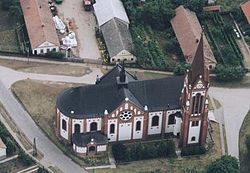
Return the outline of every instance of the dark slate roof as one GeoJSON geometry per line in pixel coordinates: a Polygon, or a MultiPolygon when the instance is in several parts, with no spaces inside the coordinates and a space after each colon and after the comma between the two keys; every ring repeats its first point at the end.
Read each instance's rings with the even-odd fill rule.
{"type": "Polygon", "coordinates": [[[96,144],[99,145],[107,144],[108,141],[106,136],[99,132],[89,132],[87,133],[74,133],[72,139],[73,144],[75,144],[77,146],[83,147],[87,145],[90,141],[91,143],[91,139],[93,139],[96,144]]]}
{"type": "MultiPolygon", "coordinates": [[[[73,118],[77,118],[79,119],[83,118],[99,116],[103,116],[106,109],[109,113],[114,110],[127,98],[132,102],[142,109],[143,109],[145,105],[148,107],[148,111],[164,110],[180,108],[179,100],[183,86],[184,76],[175,76],[166,78],[151,80],[140,81],[136,80],[130,81],[123,86],[119,86],[113,79],[105,79],[111,83],[105,82],[102,84],[83,86],[68,89],[64,91],[58,96],[57,101],[57,107],[63,114],[73,118]],[[72,110],[74,113],[70,114],[72,110]]],[[[105,77],[109,78],[111,77],[116,79],[118,76],[113,75],[105,77]]]]}
{"type": "Polygon", "coordinates": [[[174,109],[180,108],[179,101],[179,99],[181,95],[181,91],[183,87],[184,76],[173,76],[175,77],[170,77],[159,79],[140,81],[132,82],[128,84],[128,88],[143,106],[147,106],[149,111],[163,110],[174,109]]]}
{"type": "MultiPolygon", "coordinates": [[[[117,78],[122,70],[122,66],[119,64],[117,64],[114,68],[107,73],[101,77],[98,83],[99,84],[115,83],[116,83],[117,79],[116,81],[116,76],[117,78]]],[[[125,74],[127,78],[128,82],[134,81],[137,80],[136,77],[129,73],[130,72],[125,71],[125,74]]]]}
{"type": "Polygon", "coordinates": [[[118,19],[116,18],[114,18],[112,19],[103,25],[100,28],[105,41],[106,46],[108,50],[109,56],[112,57],[116,56],[117,54],[123,50],[126,50],[131,53],[132,47],[133,49],[133,44],[132,39],[128,26],[118,19]]]}

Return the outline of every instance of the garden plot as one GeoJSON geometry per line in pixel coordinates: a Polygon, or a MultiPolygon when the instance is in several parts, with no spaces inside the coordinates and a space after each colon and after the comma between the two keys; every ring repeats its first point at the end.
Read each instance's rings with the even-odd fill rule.
{"type": "MultiPolygon", "coordinates": [[[[211,42],[214,49],[214,53],[216,57],[218,62],[225,65],[230,65],[237,66],[242,65],[242,55],[238,46],[236,43],[235,39],[235,35],[233,31],[233,26],[231,22],[225,22],[223,17],[219,14],[218,13],[210,16],[205,22],[205,28],[207,32],[211,42]]],[[[228,16],[226,20],[229,20],[228,16]]]]}

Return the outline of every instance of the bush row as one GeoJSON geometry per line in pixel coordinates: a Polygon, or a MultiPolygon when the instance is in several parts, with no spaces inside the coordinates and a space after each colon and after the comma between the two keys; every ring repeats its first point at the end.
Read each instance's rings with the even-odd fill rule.
{"type": "Polygon", "coordinates": [[[205,147],[203,146],[190,146],[186,147],[183,147],[181,151],[181,156],[185,156],[194,155],[204,154],[206,151],[205,147]]]}
{"type": "Polygon", "coordinates": [[[114,157],[115,158],[117,162],[132,161],[139,160],[156,158],[161,157],[172,157],[176,156],[175,151],[175,145],[173,141],[171,140],[167,141],[165,141],[146,143],[139,143],[131,145],[125,145],[119,142],[112,145],[112,150],[114,157]]]}

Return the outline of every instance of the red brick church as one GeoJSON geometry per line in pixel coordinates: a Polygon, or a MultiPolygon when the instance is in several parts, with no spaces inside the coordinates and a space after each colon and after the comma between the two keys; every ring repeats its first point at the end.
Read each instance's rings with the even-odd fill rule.
{"type": "Polygon", "coordinates": [[[67,89],[58,95],[56,106],[56,132],[58,136],[73,146],[73,150],[79,154],[99,153],[107,150],[108,143],[120,141],[129,142],[152,139],[151,136],[170,134],[180,139],[179,146],[182,147],[189,145],[204,145],[206,142],[208,123],[208,100],[209,76],[207,68],[204,65],[203,40],[202,36],[197,46],[196,53],[190,70],[183,76],[176,76],[159,79],[149,80],[137,80],[137,78],[125,70],[124,66],[117,65],[105,75],[97,79],[96,84],[71,88],[67,89]]]}

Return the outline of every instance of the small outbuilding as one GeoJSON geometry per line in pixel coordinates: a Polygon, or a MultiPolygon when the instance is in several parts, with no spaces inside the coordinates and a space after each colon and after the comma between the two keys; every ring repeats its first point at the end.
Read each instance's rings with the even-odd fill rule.
{"type": "Polygon", "coordinates": [[[6,146],[0,137],[0,160],[2,160],[6,158],[6,151],[7,147],[6,146]]]}
{"type": "Polygon", "coordinates": [[[110,58],[110,62],[113,63],[124,61],[127,63],[132,63],[136,61],[136,57],[132,54],[133,44],[132,38],[129,29],[129,20],[122,2],[121,0],[96,0],[96,3],[92,6],[94,7],[94,11],[97,21],[99,30],[100,30],[103,36],[107,49],[110,58]]]}

